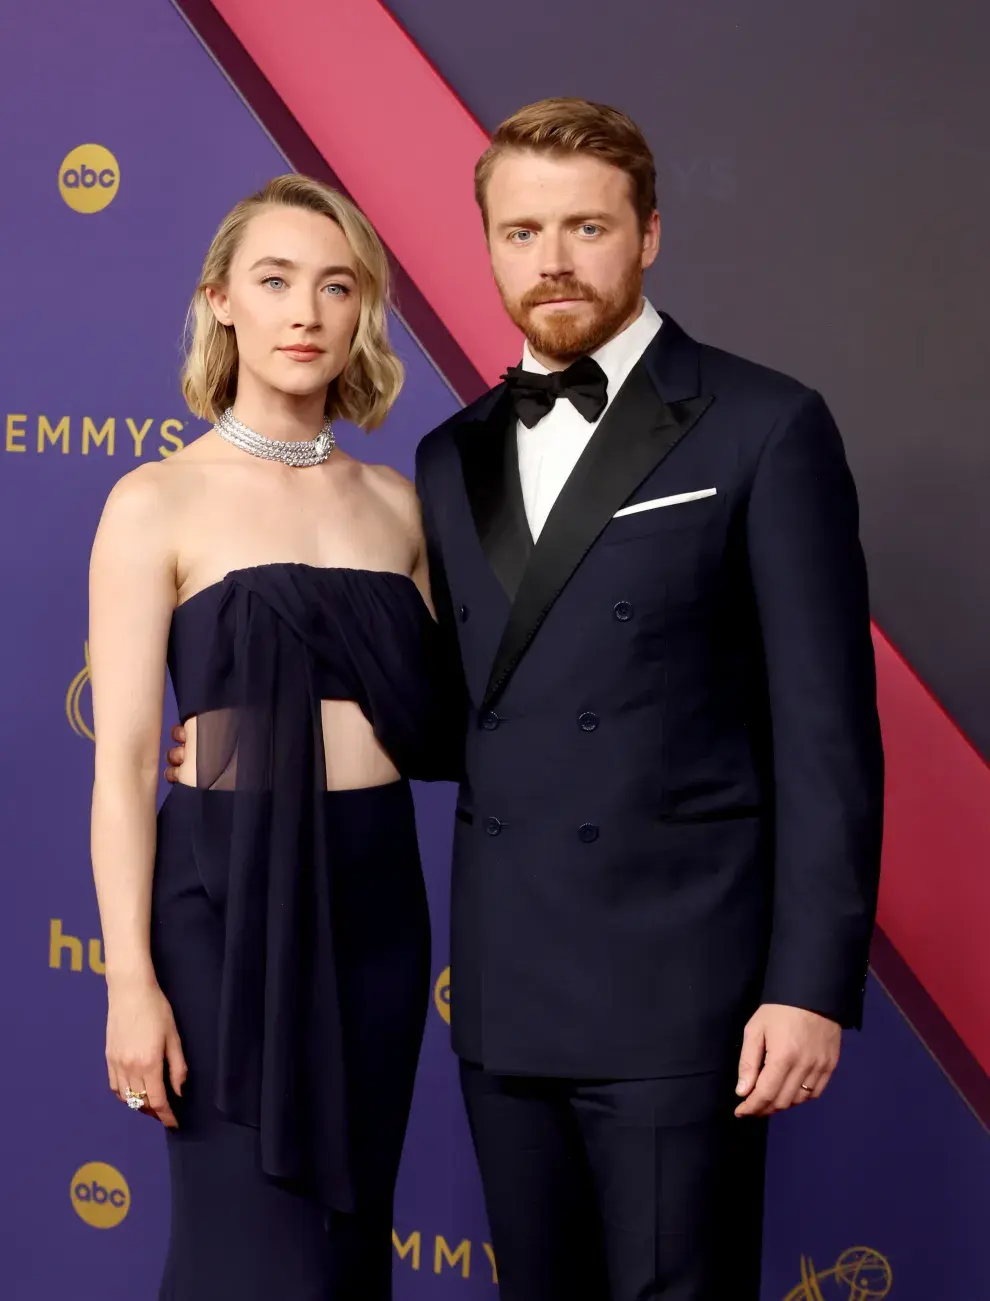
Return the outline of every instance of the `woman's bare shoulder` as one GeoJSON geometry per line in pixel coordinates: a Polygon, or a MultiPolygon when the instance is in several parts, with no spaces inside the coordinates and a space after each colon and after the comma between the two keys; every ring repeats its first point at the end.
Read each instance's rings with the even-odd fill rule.
{"type": "Polygon", "coordinates": [[[406,477],[389,465],[362,463],[362,473],[369,488],[384,500],[406,521],[418,528],[420,519],[420,507],[414,484],[406,477]]]}
{"type": "Polygon", "coordinates": [[[145,462],[121,477],[110,494],[110,499],[151,506],[157,501],[174,499],[191,491],[197,483],[203,482],[212,466],[219,464],[224,458],[225,447],[208,433],[187,444],[180,450],[158,460],[145,462]]]}
{"type": "Polygon", "coordinates": [[[112,531],[116,535],[139,532],[146,536],[153,535],[160,526],[172,534],[183,512],[195,501],[199,491],[208,487],[209,476],[207,462],[198,440],[180,451],[159,460],[144,462],[119,478],[108,495],[101,518],[100,532],[112,531]]]}
{"type": "Polygon", "coordinates": [[[166,461],[144,463],[124,474],[116,481],[108,495],[103,516],[139,516],[144,512],[158,510],[170,490],[174,475],[165,469],[166,461]]]}

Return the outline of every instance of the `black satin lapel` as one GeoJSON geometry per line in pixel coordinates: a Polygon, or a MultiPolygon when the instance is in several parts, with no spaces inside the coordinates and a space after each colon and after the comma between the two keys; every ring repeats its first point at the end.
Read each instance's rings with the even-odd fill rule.
{"type": "Polygon", "coordinates": [[[514,599],[533,550],[533,541],[526,516],[519,475],[515,419],[511,402],[507,396],[498,401],[485,420],[466,423],[457,436],[467,494],[482,549],[497,578],[510,600],[514,599]]]}
{"type": "Polygon", "coordinates": [[[682,438],[710,404],[712,397],[695,397],[668,404],[660,397],[644,365],[636,366],[605,415],[560,494],[539,537],[513,604],[486,690],[486,707],[499,694],[566,584],[613,515],[682,438]]]}

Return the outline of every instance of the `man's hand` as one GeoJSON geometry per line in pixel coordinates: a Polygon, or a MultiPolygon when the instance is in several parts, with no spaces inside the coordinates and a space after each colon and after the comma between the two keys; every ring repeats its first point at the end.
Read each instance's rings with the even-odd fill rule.
{"type": "Polygon", "coordinates": [[[180,725],[174,725],[170,734],[177,747],[167,750],[167,766],[164,771],[164,775],[167,781],[174,783],[178,781],[177,769],[184,762],[186,735],[184,727],[180,725]]]}
{"type": "Polygon", "coordinates": [[[842,1030],[837,1023],[810,1011],[780,1004],[763,1004],[746,1025],[740,1061],[737,1094],[746,1099],[736,1109],[735,1116],[767,1116],[822,1095],[839,1059],[842,1030]]]}

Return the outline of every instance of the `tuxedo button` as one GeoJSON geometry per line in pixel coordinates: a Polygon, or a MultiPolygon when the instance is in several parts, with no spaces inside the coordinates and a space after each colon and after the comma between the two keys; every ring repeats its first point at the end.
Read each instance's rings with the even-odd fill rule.
{"type": "Polygon", "coordinates": [[[599,830],[598,826],[594,824],[586,823],[579,828],[579,839],[586,844],[590,844],[597,840],[599,836],[599,830]]]}
{"type": "Polygon", "coordinates": [[[503,825],[497,817],[490,817],[486,820],[485,827],[486,833],[491,836],[495,836],[499,835],[502,829],[503,825]]]}
{"type": "Polygon", "coordinates": [[[592,732],[597,729],[599,723],[599,719],[597,715],[590,711],[586,711],[580,714],[578,721],[582,730],[586,732],[592,732]]]}
{"type": "Polygon", "coordinates": [[[459,608],[459,616],[462,623],[468,620],[470,611],[468,607],[462,604],[459,608]]]}
{"type": "Polygon", "coordinates": [[[492,731],[496,730],[499,726],[501,721],[500,717],[494,712],[488,712],[483,715],[481,720],[482,726],[485,730],[492,731]]]}
{"type": "Polygon", "coordinates": [[[613,610],[614,617],[618,620],[624,622],[630,620],[633,614],[633,606],[627,601],[619,601],[614,605],[613,610]]]}

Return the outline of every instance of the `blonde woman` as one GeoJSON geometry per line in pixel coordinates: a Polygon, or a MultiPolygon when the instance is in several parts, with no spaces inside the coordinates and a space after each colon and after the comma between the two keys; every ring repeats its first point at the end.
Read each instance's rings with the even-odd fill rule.
{"type": "Polygon", "coordinates": [[[348,200],[313,179],[284,175],[232,209],[213,240],[192,305],[183,391],[191,410],[215,426],[179,454],[124,476],[108,498],[92,553],[90,642],[97,745],[91,852],[107,951],[109,1087],[131,1108],[155,1115],[167,1129],[172,1193],[171,1238],[160,1297],[165,1301],[315,1301],[390,1297],[392,1198],[428,1000],[430,931],[407,778],[437,776],[436,659],[424,546],[414,490],[399,474],[335,450],[331,420],[340,415],[369,430],[379,425],[399,392],[403,372],[386,339],[387,263],[373,229],[348,200]],[[186,730],[185,759],[156,822],[155,801],[166,662],[186,730]]]}

